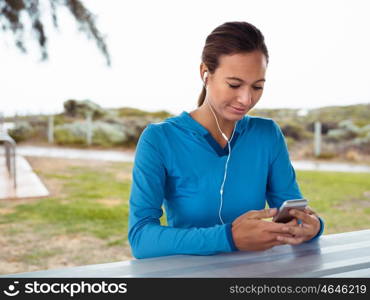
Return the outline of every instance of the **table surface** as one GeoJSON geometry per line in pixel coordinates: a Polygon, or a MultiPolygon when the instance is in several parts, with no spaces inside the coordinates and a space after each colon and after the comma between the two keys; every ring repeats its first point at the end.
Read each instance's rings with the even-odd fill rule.
{"type": "Polygon", "coordinates": [[[323,235],[316,241],[295,246],[284,245],[260,252],[241,252],[226,253],[209,256],[179,255],[144,259],[135,259],[126,261],[50,270],[4,275],[0,277],[49,277],[53,278],[66,277],[84,278],[89,277],[194,277],[246,277],[355,277],[370,278],[370,230],[363,230],[337,234],[323,235]]]}

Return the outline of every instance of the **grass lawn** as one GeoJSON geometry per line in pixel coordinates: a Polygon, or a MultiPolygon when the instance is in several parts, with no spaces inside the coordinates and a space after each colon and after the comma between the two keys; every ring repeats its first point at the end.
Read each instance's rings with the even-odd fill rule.
{"type": "Polygon", "coordinates": [[[17,205],[14,212],[2,216],[0,220],[0,224],[9,223],[16,223],[25,221],[28,223],[32,221],[35,224],[42,224],[48,227],[53,226],[55,231],[62,233],[88,233],[102,239],[106,239],[113,236],[120,236],[120,239],[123,243],[123,238],[127,233],[128,203],[130,180],[128,179],[120,181],[117,177],[117,173],[122,173],[122,170],[130,169],[132,165],[126,165],[123,163],[106,165],[104,169],[86,166],[69,167],[63,172],[56,174],[45,172],[41,170],[37,170],[38,175],[42,178],[47,179],[53,179],[59,181],[62,185],[62,195],[46,198],[17,205]]]}
{"type": "Polygon", "coordinates": [[[106,162],[40,158],[30,157],[29,160],[34,170],[40,177],[51,193],[51,197],[40,199],[32,199],[0,201],[0,243],[2,250],[0,254],[0,273],[5,274],[72,266],[125,260],[132,257],[127,242],[128,201],[130,189],[132,163],[114,163],[106,162]]]}
{"type": "MultiPolygon", "coordinates": [[[[0,201],[0,229],[2,233],[0,239],[2,250],[0,254],[0,273],[5,274],[70,266],[118,261],[130,258],[130,252],[127,240],[128,202],[130,190],[132,163],[97,162],[40,158],[28,158],[34,169],[39,175],[52,193],[51,197],[33,200],[10,201],[0,201]]],[[[310,206],[325,220],[326,226],[325,234],[343,232],[370,228],[370,174],[331,172],[297,171],[297,179],[304,196],[310,200],[310,206]]]]}
{"type": "Polygon", "coordinates": [[[321,172],[313,171],[297,171],[297,179],[304,197],[310,200],[310,206],[325,220],[325,234],[344,232],[365,229],[370,229],[370,174],[366,173],[321,172]]]}

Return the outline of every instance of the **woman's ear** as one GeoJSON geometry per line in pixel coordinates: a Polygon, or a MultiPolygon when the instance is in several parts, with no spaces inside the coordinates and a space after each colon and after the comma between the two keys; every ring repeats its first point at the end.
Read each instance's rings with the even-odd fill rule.
{"type": "Polygon", "coordinates": [[[205,64],[203,63],[201,63],[200,68],[200,74],[204,85],[205,85],[207,80],[208,74],[208,70],[205,64]]]}
{"type": "Polygon", "coordinates": [[[208,71],[205,71],[203,75],[203,83],[206,84],[207,77],[208,75],[208,71]]]}

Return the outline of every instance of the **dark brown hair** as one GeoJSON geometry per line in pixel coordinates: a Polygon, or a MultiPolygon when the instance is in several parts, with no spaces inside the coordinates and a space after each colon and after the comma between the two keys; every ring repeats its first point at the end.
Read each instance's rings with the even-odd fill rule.
{"type": "MultiPolygon", "coordinates": [[[[265,56],[268,64],[269,57],[267,48],[264,41],[264,36],[255,26],[249,23],[235,21],[237,22],[227,22],[217,27],[208,35],[202,54],[202,62],[207,66],[209,73],[213,74],[219,65],[219,59],[221,55],[230,55],[245,52],[261,51],[265,56]]],[[[203,104],[206,94],[206,90],[204,86],[198,100],[198,107],[203,104]]]]}

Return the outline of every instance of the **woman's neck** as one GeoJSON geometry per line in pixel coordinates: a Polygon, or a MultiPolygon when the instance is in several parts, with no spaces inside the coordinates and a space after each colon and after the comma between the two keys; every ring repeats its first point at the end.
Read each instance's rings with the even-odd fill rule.
{"type": "Polygon", "coordinates": [[[215,110],[213,114],[210,106],[208,103],[204,103],[202,106],[190,112],[190,115],[204,127],[208,130],[215,139],[219,141],[225,141],[226,142],[219,131],[215,117],[216,116],[219,126],[221,130],[227,137],[230,140],[232,134],[235,126],[235,121],[228,121],[220,117],[215,110]]]}

